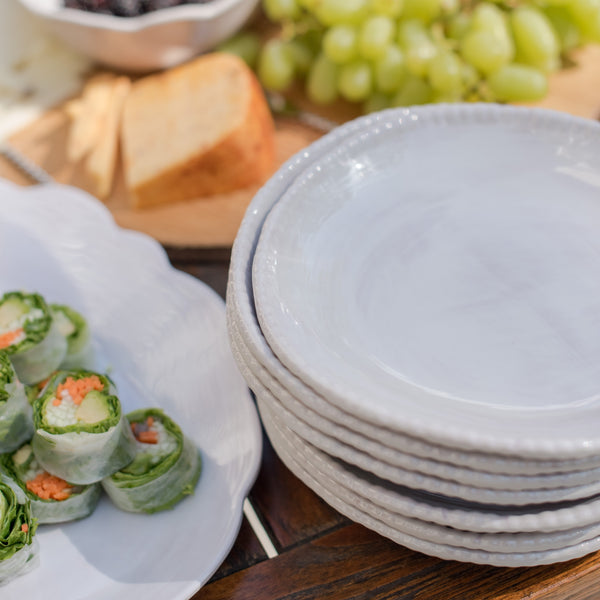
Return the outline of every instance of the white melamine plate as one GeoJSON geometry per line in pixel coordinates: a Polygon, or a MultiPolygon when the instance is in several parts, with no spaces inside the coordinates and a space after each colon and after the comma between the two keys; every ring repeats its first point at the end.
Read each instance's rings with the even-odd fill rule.
{"type": "MultiPolygon", "coordinates": [[[[284,367],[273,353],[263,336],[255,312],[251,273],[252,263],[256,247],[265,218],[297,176],[324,154],[335,149],[340,142],[359,131],[387,122],[388,112],[360,118],[343,125],[326,135],[287,161],[254,197],[247,210],[233,245],[227,291],[228,326],[236,325],[240,339],[254,358],[280,385],[299,401],[296,405],[303,416],[312,414],[323,417],[336,426],[336,430],[347,429],[350,436],[355,432],[366,437],[366,445],[381,444],[381,452],[426,458],[487,472],[501,474],[532,475],[571,472],[591,469],[600,465],[600,454],[576,459],[537,460],[520,456],[515,457],[464,451],[430,443],[366,421],[330,403],[284,367]]],[[[405,108],[404,114],[407,118],[413,112],[405,108]]]]}
{"type": "MultiPolygon", "coordinates": [[[[571,501],[535,505],[509,506],[471,502],[398,485],[327,454],[304,440],[300,440],[303,455],[310,448],[312,455],[310,461],[319,467],[320,461],[334,463],[332,478],[341,484],[371,499],[382,507],[402,515],[466,531],[490,533],[554,532],[592,527],[600,522],[600,497],[571,501]]],[[[236,356],[243,375],[256,388],[255,395],[262,410],[270,414],[275,413],[276,401],[270,392],[262,387],[240,357],[236,356]]],[[[235,356],[238,352],[234,342],[232,348],[235,356]]]]}
{"type": "Polygon", "coordinates": [[[344,502],[359,509],[381,521],[400,534],[407,534],[423,541],[492,553],[517,554],[554,550],[560,550],[600,537],[600,522],[584,527],[552,532],[488,533],[465,531],[409,517],[386,507],[384,502],[380,502],[381,491],[377,486],[366,481],[358,486],[354,485],[356,475],[347,477],[342,466],[324,454],[315,455],[315,449],[304,442],[274,416],[262,401],[260,407],[263,423],[271,440],[279,450],[286,454],[288,460],[293,460],[298,468],[305,470],[324,488],[344,502]]]}
{"type": "Polygon", "coordinates": [[[397,516],[373,504],[369,499],[357,494],[350,488],[342,488],[333,484],[327,475],[315,468],[311,463],[307,464],[288,439],[277,428],[266,412],[261,410],[263,422],[274,447],[288,468],[307,485],[334,508],[351,519],[407,548],[444,559],[506,567],[525,567],[566,561],[586,555],[600,549],[600,536],[592,535],[598,531],[597,525],[592,526],[584,533],[575,530],[546,536],[546,541],[576,539],[581,534],[580,540],[570,545],[543,550],[530,550],[545,536],[541,535],[514,534],[512,551],[500,550],[506,544],[510,545],[511,535],[475,534],[458,531],[441,531],[434,527],[397,516]],[[473,545],[482,544],[497,548],[492,551],[470,547],[464,543],[473,545]]]}
{"type": "Polygon", "coordinates": [[[147,406],[161,406],[202,450],[203,471],[194,495],[186,498],[172,510],[148,516],[121,512],[105,496],[91,517],[69,524],[39,527],[40,567],[2,588],[2,600],[58,598],[65,600],[116,600],[132,594],[150,600],[186,600],[204,584],[225,559],[240,529],[243,501],[258,471],[261,453],[261,434],[257,412],[232,356],[227,339],[224,303],[207,285],[171,267],[162,248],[148,236],[118,228],[102,204],[79,190],[57,185],[24,188],[0,182],[0,292],[23,288],[43,294],[49,301],[70,304],[87,317],[92,331],[97,370],[109,369],[125,411],[147,406]]]}
{"type": "Polygon", "coordinates": [[[408,453],[391,447],[328,419],[305,404],[282,385],[256,358],[248,348],[239,332],[235,318],[230,313],[232,304],[228,304],[228,322],[229,336],[236,360],[243,365],[250,376],[246,378],[251,388],[256,392],[259,388],[271,395],[281,411],[285,413],[287,425],[324,451],[361,466],[393,481],[430,489],[429,485],[435,485],[434,491],[450,495],[459,494],[466,499],[469,495],[477,500],[484,501],[480,494],[492,496],[497,503],[502,496],[504,503],[541,502],[580,498],[600,492],[600,468],[568,471],[563,464],[563,472],[529,475],[516,475],[489,472],[461,466],[452,462],[456,452],[448,452],[443,456],[443,448],[438,448],[439,461],[408,453]],[[462,484],[467,488],[454,486],[451,482],[462,484]],[[513,494],[526,489],[526,493],[513,494]]]}
{"type": "Polygon", "coordinates": [[[600,124],[548,111],[484,105],[429,106],[415,111],[389,111],[387,119],[361,131],[313,163],[286,190],[265,221],[253,261],[253,289],[258,318],[265,337],[280,362],[331,403],[368,421],[400,432],[458,448],[543,459],[574,458],[599,454],[600,440],[596,425],[600,408],[600,124]]]}
{"type": "Polygon", "coordinates": [[[460,467],[447,463],[420,458],[387,448],[327,421],[303,408],[302,404],[277,384],[244,347],[234,325],[230,325],[229,332],[234,355],[251,389],[269,405],[270,412],[302,439],[326,453],[374,474],[392,483],[468,501],[509,506],[576,500],[600,494],[600,479],[597,470],[568,472],[560,474],[529,476],[525,475],[515,476],[481,472],[460,467]]]}

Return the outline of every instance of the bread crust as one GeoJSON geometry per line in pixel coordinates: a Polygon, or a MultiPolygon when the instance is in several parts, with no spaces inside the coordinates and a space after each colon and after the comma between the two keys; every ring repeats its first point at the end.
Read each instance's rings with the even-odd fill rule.
{"type": "MultiPolygon", "coordinates": [[[[177,164],[169,164],[166,159],[164,168],[151,177],[137,183],[128,185],[133,207],[141,208],[199,198],[232,191],[254,184],[263,183],[273,171],[275,160],[274,122],[263,92],[255,76],[244,64],[243,69],[245,73],[243,84],[249,87],[245,113],[238,121],[238,126],[233,128],[217,143],[208,149],[200,149],[198,153],[177,164]]],[[[202,57],[196,60],[216,59],[215,55],[202,57]]],[[[125,162],[125,172],[127,180],[127,156],[125,162]]],[[[128,147],[124,138],[124,148],[128,147]]]]}

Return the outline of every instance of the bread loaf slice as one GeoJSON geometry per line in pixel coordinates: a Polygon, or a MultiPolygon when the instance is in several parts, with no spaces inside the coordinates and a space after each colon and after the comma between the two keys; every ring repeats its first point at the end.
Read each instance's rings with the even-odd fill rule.
{"type": "Polygon", "coordinates": [[[275,153],[273,120],[261,88],[254,74],[241,59],[231,54],[214,52],[165,72],[148,76],[134,82],[125,102],[122,118],[122,145],[124,176],[134,207],[145,207],[227,192],[264,181],[273,170],[275,153]]]}

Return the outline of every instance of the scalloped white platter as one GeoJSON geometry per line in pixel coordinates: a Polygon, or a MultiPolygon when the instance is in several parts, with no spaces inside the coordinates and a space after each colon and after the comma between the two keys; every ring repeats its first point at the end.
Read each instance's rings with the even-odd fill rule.
{"type": "Polygon", "coordinates": [[[187,600],[207,581],[225,559],[239,532],[244,500],[259,470],[262,442],[258,413],[231,353],[227,337],[224,302],[212,289],[193,277],[173,269],[159,244],[145,235],[117,228],[108,210],[89,195],[67,186],[51,185],[22,188],[0,180],[0,292],[21,288],[42,293],[49,301],[69,304],[86,316],[92,331],[97,370],[110,370],[125,412],[148,405],[162,407],[200,448],[203,458],[203,471],[194,495],[187,497],[172,510],[147,516],[118,511],[105,496],[92,516],[74,523],[39,527],[40,566],[2,588],[2,600],[41,600],[46,598],[110,600],[132,595],[151,600],[187,600]]]}
{"type": "Polygon", "coordinates": [[[600,124],[549,111],[485,105],[456,105],[392,111],[348,137],[308,166],[281,195],[264,222],[254,256],[252,279],[254,301],[261,329],[271,349],[286,368],[334,406],[373,424],[451,447],[539,459],[575,459],[599,454],[600,446],[596,424],[600,407],[600,338],[596,335],[600,308],[600,124]]]}

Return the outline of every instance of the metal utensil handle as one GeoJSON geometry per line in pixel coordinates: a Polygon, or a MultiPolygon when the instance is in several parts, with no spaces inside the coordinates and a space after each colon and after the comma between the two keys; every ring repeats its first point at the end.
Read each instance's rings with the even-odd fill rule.
{"type": "Polygon", "coordinates": [[[7,143],[5,142],[0,145],[0,154],[5,158],[13,165],[17,168],[31,180],[35,183],[42,184],[53,182],[53,178],[43,169],[34,163],[7,143]]]}

